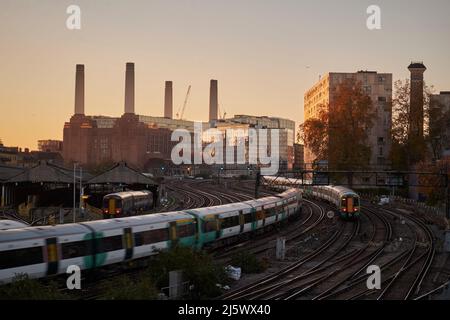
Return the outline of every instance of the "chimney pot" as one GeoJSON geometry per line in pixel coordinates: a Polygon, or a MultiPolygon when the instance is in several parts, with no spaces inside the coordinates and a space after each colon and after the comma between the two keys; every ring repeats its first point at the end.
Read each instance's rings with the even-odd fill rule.
{"type": "Polygon", "coordinates": [[[209,115],[209,121],[218,120],[218,81],[216,80],[210,80],[210,94],[209,115]]]}
{"type": "Polygon", "coordinates": [[[172,81],[166,81],[165,84],[165,90],[164,109],[164,117],[167,118],[172,119],[173,115],[173,86],[172,81]]]}
{"type": "Polygon", "coordinates": [[[125,90],[125,113],[127,113],[134,114],[135,110],[134,111],[135,105],[134,107],[135,101],[135,89],[134,68],[134,63],[128,62],[130,63],[126,63],[126,69],[125,90]]]}
{"type": "Polygon", "coordinates": [[[75,114],[79,114],[84,115],[84,100],[85,96],[84,89],[84,65],[82,64],[77,64],[76,67],[76,71],[75,92],[75,114]]]}

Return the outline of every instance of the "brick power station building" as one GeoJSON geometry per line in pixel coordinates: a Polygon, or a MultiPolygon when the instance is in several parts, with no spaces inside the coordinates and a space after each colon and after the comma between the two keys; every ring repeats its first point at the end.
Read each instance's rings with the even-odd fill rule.
{"type": "Polygon", "coordinates": [[[65,123],[63,137],[63,156],[66,163],[75,162],[86,164],[97,164],[124,161],[141,168],[145,166],[147,160],[151,158],[158,158],[165,159],[169,158],[172,147],[170,143],[171,130],[164,128],[156,128],[150,124],[140,121],[140,116],[135,114],[134,109],[134,63],[126,63],[125,106],[124,114],[119,118],[100,116],[85,116],[84,99],[84,65],[76,65],[75,112],[70,121],[65,123]]]}
{"type": "MultiPolygon", "coordinates": [[[[171,133],[177,129],[184,129],[193,134],[194,130],[194,122],[185,120],[172,118],[173,111],[172,82],[166,80],[164,102],[164,117],[145,116],[135,114],[134,63],[127,63],[125,75],[125,98],[124,113],[121,117],[95,116],[89,116],[85,114],[84,99],[84,65],[76,65],[75,98],[75,111],[69,122],[65,122],[63,137],[63,157],[66,164],[77,163],[92,165],[124,161],[136,167],[144,170],[158,163],[170,163],[172,149],[179,142],[171,142],[171,133]]],[[[210,80],[209,121],[202,123],[203,131],[213,127],[221,130],[225,128],[263,128],[280,130],[280,166],[286,169],[291,169],[293,165],[293,145],[295,134],[295,122],[291,120],[272,117],[263,117],[239,115],[229,119],[219,119],[218,104],[218,80],[210,80]]]]}

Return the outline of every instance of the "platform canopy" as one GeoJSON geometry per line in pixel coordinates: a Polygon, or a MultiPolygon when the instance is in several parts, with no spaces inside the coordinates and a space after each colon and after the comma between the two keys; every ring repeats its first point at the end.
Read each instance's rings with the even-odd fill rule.
{"type": "Polygon", "coordinates": [[[120,184],[131,185],[135,184],[148,185],[157,185],[157,183],[152,179],[146,176],[137,170],[129,166],[124,162],[119,162],[109,170],[91,179],[86,183],[91,184],[120,184]]]}
{"type": "Polygon", "coordinates": [[[25,169],[24,168],[11,166],[5,165],[0,165],[0,182],[2,182],[6,181],[12,177],[16,176],[21,173],[25,171],[25,169]]]}
{"type": "Polygon", "coordinates": [[[69,169],[61,167],[51,163],[45,161],[41,161],[38,165],[30,168],[27,168],[22,172],[8,179],[5,183],[21,183],[25,182],[34,183],[66,183],[68,184],[73,183],[73,171],[69,169]]]}

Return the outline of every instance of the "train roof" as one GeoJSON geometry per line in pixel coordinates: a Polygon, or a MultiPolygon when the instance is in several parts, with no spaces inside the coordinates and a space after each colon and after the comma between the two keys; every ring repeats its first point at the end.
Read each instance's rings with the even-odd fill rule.
{"type": "Polygon", "coordinates": [[[13,220],[5,219],[1,220],[0,221],[0,230],[16,229],[28,227],[29,225],[25,223],[13,220]]]}
{"type": "Polygon", "coordinates": [[[184,212],[173,211],[175,212],[170,212],[150,214],[137,216],[119,218],[99,220],[88,222],[84,224],[95,229],[97,231],[107,230],[126,227],[131,227],[135,226],[152,224],[169,222],[190,219],[194,219],[192,216],[184,212]]]}
{"type": "Polygon", "coordinates": [[[105,195],[104,198],[109,197],[114,197],[125,198],[133,196],[143,196],[152,194],[152,192],[147,190],[142,190],[140,191],[130,191],[118,192],[105,195]]]}
{"type": "Polygon", "coordinates": [[[336,186],[331,185],[327,186],[320,186],[323,188],[330,188],[340,193],[341,194],[350,194],[357,195],[354,191],[346,187],[340,186],[336,186]]]}
{"type": "Polygon", "coordinates": [[[70,223],[72,224],[67,224],[51,226],[45,226],[23,227],[14,229],[2,230],[0,238],[0,243],[5,242],[26,240],[30,240],[35,238],[40,239],[62,236],[67,235],[84,233],[88,233],[91,231],[81,224],[75,223],[70,223]]]}
{"type": "Polygon", "coordinates": [[[184,209],[185,212],[201,217],[209,215],[219,214],[233,211],[237,211],[247,209],[251,208],[250,207],[250,206],[244,202],[239,202],[241,203],[233,203],[217,206],[208,207],[185,210],[184,209]]]}

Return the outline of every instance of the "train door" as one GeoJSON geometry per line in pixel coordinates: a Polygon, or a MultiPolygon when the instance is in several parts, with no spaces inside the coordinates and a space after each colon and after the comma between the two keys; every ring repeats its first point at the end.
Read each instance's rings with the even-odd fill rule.
{"type": "Polygon", "coordinates": [[[240,229],[240,233],[243,233],[244,229],[245,222],[245,218],[242,210],[240,210],[239,213],[239,219],[240,229]]]}
{"type": "Polygon", "coordinates": [[[125,251],[125,260],[128,260],[132,258],[133,256],[133,247],[134,249],[133,236],[132,229],[128,227],[129,228],[124,228],[123,239],[125,251]]]}
{"type": "Polygon", "coordinates": [[[352,197],[348,197],[347,200],[347,211],[349,214],[353,213],[354,209],[353,211],[353,199],[352,197]]]}
{"type": "Polygon", "coordinates": [[[45,256],[47,263],[47,275],[49,275],[56,274],[58,271],[59,259],[58,249],[57,238],[50,238],[46,239],[46,249],[45,256]]]}
{"type": "Polygon", "coordinates": [[[171,243],[171,247],[172,247],[176,246],[177,242],[177,225],[175,221],[174,222],[170,222],[169,227],[169,236],[171,243]]]}
{"type": "Polygon", "coordinates": [[[114,198],[110,198],[108,201],[108,208],[110,216],[113,216],[116,212],[116,200],[114,198]]]}

